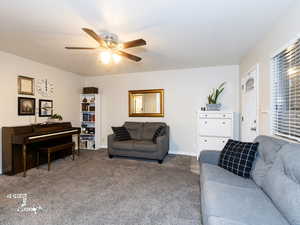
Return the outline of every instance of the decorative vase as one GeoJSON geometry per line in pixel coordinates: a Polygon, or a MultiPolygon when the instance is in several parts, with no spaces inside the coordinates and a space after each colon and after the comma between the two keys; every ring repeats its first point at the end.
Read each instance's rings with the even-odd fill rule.
{"type": "Polygon", "coordinates": [[[218,104],[206,104],[207,111],[220,111],[221,107],[221,104],[220,103],[218,104]]]}

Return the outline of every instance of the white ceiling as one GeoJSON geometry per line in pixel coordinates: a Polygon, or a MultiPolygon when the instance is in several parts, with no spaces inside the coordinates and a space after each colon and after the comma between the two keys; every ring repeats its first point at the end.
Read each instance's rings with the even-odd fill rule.
{"type": "Polygon", "coordinates": [[[270,29],[272,24],[283,15],[294,0],[141,0],[41,0],[5,0],[0,2],[0,50],[8,52],[69,71],[83,75],[100,75],[135,72],[221,65],[238,64],[242,56],[270,29]],[[65,50],[63,46],[97,46],[96,42],[81,30],[82,26],[93,29],[97,32],[109,31],[118,34],[121,41],[127,41],[143,37],[147,42],[147,46],[127,50],[127,52],[140,56],[144,59],[138,63],[124,59],[119,65],[103,65],[97,61],[98,50],[94,51],[78,51],[65,50]]]}

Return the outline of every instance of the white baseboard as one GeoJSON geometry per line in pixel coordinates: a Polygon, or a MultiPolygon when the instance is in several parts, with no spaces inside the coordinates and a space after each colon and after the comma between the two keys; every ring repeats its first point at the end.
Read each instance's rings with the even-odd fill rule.
{"type": "Polygon", "coordinates": [[[188,152],[182,152],[178,151],[174,152],[171,150],[170,149],[169,154],[179,155],[194,156],[195,156],[196,158],[197,154],[188,152]]]}

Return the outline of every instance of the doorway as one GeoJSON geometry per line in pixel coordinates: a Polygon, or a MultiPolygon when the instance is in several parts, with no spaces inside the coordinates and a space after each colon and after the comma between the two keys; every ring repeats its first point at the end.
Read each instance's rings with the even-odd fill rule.
{"type": "Polygon", "coordinates": [[[247,142],[251,142],[258,136],[259,132],[259,81],[259,66],[258,64],[252,68],[241,81],[241,140],[247,142]]]}

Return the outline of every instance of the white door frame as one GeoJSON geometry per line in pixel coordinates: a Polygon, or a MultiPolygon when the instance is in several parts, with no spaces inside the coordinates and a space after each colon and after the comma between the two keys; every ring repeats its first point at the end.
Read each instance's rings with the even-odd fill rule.
{"type": "MultiPolygon", "coordinates": [[[[260,85],[259,78],[260,80],[259,71],[259,64],[257,64],[253,66],[246,72],[241,80],[241,85],[243,85],[247,79],[249,74],[253,71],[256,70],[255,85],[256,85],[255,89],[256,87],[256,131],[257,137],[260,133],[260,113],[260,100],[259,102],[260,96],[260,85]]],[[[243,106],[241,108],[241,113],[243,117],[242,111],[243,107],[243,106]]],[[[241,128],[241,138],[242,136],[242,127],[241,128]]],[[[242,122],[241,121],[241,126],[242,126],[242,122]]],[[[242,88],[241,91],[243,91],[242,88]]],[[[242,92],[241,94],[243,94],[242,92]]],[[[240,87],[241,89],[241,86],[240,87]]],[[[242,99],[242,96],[241,97],[242,99]]]]}

